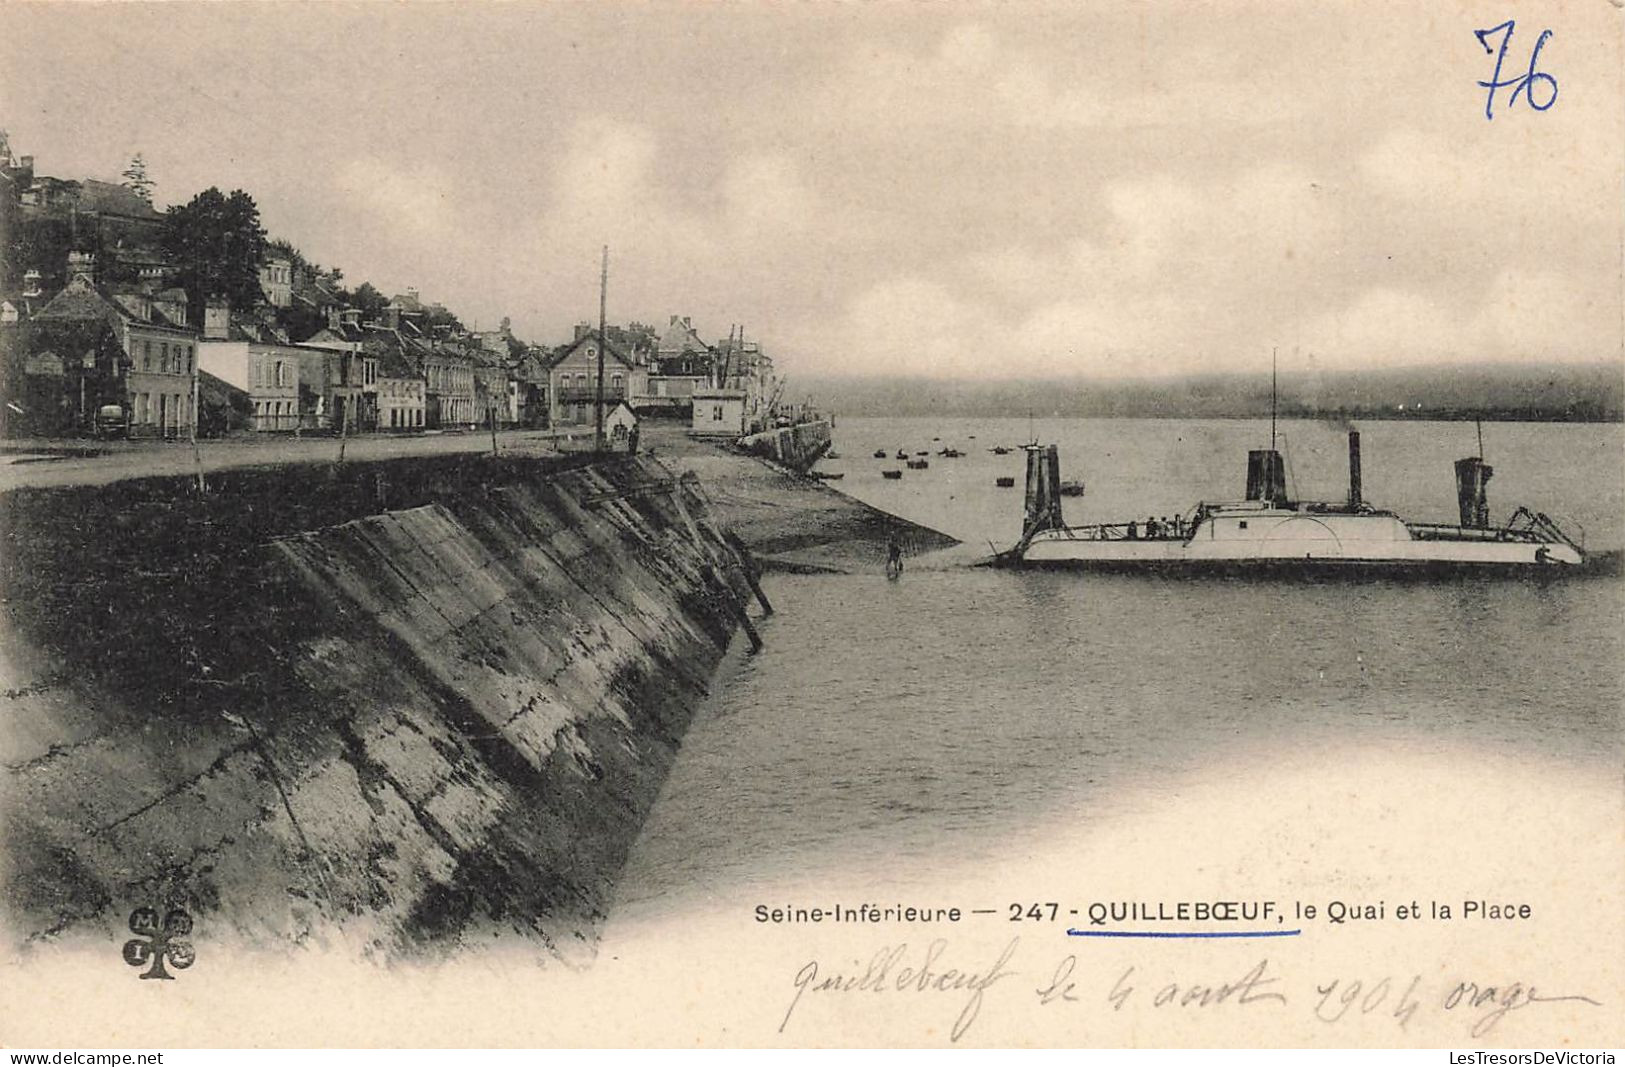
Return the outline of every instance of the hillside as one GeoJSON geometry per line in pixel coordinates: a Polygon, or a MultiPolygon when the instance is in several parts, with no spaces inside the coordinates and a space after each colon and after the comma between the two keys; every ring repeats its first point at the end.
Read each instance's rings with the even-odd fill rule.
{"type": "MultiPolygon", "coordinates": [[[[1620,421],[1625,418],[1625,365],[1478,365],[1328,373],[1280,372],[1279,410],[1282,417],[1484,419],[1547,421],[1620,421]]],[[[790,383],[789,394],[812,397],[819,406],[847,416],[922,415],[1022,416],[1030,413],[1103,417],[1231,418],[1267,415],[1270,409],[1270,381],[1267,373],[1255,377],[1230,374],[1169,379],[1100,381],[1081,378],[1049,380],[954,381],[899,377],[849,378],[798,378],[790,383]]]]}

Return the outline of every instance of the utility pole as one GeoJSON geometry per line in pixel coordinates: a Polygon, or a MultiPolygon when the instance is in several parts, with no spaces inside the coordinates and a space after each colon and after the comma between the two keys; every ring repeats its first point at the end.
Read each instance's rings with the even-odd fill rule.
{"type": "Polygon", "coordinates": [[[189,358],[191,365],[191,402],[190,435],[196,470],[197,489],[200,494],[206,492],[203,468],[197,434],[199,417],[200,381],[201,369],[196,345],[194,344],[189,358]]]}
{"type": "Polygon", "coordinates": [[[597,350],[597,363],[595,407],[595,451],[602,452],[605,447],[604,422],[604,386],[605,350],[607,343],[606,311],[607,307],[607,281],[609,257],[609,250],[606,244],[602,252],[599,334],[597,350]]]}

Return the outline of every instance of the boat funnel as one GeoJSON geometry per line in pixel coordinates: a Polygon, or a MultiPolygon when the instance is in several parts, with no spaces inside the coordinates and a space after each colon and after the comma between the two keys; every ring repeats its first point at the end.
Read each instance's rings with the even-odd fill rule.
{"type": "Polygon", "coordinates": [[[1455,467],[1460,519],[1460,526],[1468,528],[1487,528],[1489,524],[1487,493],[1487,484],[1493,473],[1493,468],[1483,462],[1482,457],[1466,457],[1456,461],[1455,467]]]}
{"type": "Polygon", "coordinates": [[[1285,503],[1287,498],[1285,484],[1284,464],[1280,452],[1271,450],[1253,450],[1249,452],[1246,499],[1265,501],[1277,504],[1285,503]]]}
{"type": "Polygon", "coordinates": [[[1045,446],[1028,446],[1027,457],[1024,539],[1042,530],[1063,528],[1057,445],[1052,444],[1045,446]]]}
{"type": "Polygon", "coordinates": [[[1362,504],[1362,477],[1360,433],[1351,429],[1348,434],[1349,468],[1349,491],[1348,504],[1351,509],[1359,509],[1362,504]]]}

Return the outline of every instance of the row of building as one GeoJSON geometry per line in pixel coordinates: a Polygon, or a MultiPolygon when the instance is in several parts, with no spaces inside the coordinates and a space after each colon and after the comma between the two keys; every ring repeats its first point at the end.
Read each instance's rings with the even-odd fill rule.
{"type": "Polygon", "coordinates": [[[518,342],[506,325],[495,331],[463,330],[446,310],[410,289],[370,312],[348,305],[332,277],[317,275],[291,257],[269,254],[260,266],[261,300],[246,309],[193,299],[174,283],[179,272],[158,244],[163,218],[144,198],[121,186],[35,177],[31,159],[13,160],[7,150],[0,163],[12,223],[63,236],[60,250],[43,241],[24,247],[39,259],[24,265],[20,285],[0,292],[0,389],[4,389],[3,430],[13,435],[68,435],[94,432],[166,437],[227,432],[412,432],[439,428],[592,426],[600,396],[609,410],[621,405],[639,415],[684,418],[711,432],[741,434],[772,424],[778,387],[771,357],[741,336],[717,345],[704,342],[688,318],[673,315],[664,330],[636,323],[604,332],[579,324],[568,341],[552,347],[518,342]]]}

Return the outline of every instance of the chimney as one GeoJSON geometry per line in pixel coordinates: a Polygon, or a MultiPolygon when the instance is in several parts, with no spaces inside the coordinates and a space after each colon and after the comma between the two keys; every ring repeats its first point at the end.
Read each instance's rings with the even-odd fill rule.
{"type": "Polygon", "coordinates": [[[1360,435],[1357,430],[1350,430],[1348,434],[1349,464],[1349,495],[1348,504],[1351,509],[1359,509],[1362,504],[1362,477],[1360,435]]]}
{"type": "Polygon", "coordinates": [[[1455,464],[1460,522],[1461,527],[1483,529],[1489,526],[1487,495],[1487,484],[1493,473],[1493,468],[1485,464],[1480,456],[1459,459],[1455,464]]]}
{"type": "Polygon", "coordinates": [[[36,269],[30,269],[24,273],[24,286],[22,295],[26,297],[38,297],[42,295],[42,279],[41,272],[36,269]]]}
{"type": "Polygon", "coordinates": [[[1064,523],[1059,492],[1060,486],[1058,456],[1058,447],[1053,444],[1042,447],[1034,446],[1027,449],[1027,462],[1024,541],[1041,530],[1062,528],[1064,523]]]}
{"type": "Polygon", "coordinates": [[[1284,467],[1281,454],[1273,450],[1253,450],[1249,452],[1246,499],[1279,504],[1286,502],[1284,467]]]}
{"type": "Polygon", "coordinates": [[[96,257],[94,252],[73,250],[67,253],[67,275],[70,280],[76,276],[83,275],[91,281],[95,281],[96,263],[96,257]]]}
{"type": "Polygon", "coordinates": [[[221,340],[229,337],[230,308],[229,304],[218,300],[210,300],[205,306],[203,336],[207,340],[221,340]]]}
{"type": "Polygon", "coordinates": [[[589,335],[593,329],[588,321],[582,321],[575,324],[573,334],[574,332],[573,341],[580,341],[589,335]]]}

